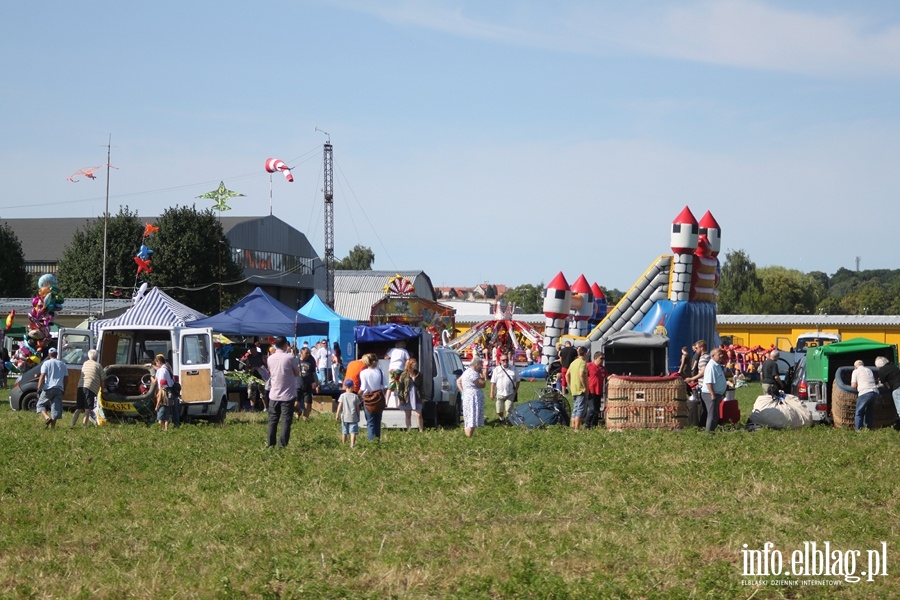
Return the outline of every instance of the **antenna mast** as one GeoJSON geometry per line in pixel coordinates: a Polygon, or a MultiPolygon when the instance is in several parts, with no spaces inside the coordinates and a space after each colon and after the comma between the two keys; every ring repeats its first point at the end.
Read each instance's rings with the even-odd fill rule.
{"type": "Polygon", "coordinates": [[[101,318],[105,316],[106,281],[107,279],[107,251],[108,231],[109,209],[109,187],[110,183],[109,179],[110,171],[111,147],[111,134],[110,132],[107,147],[107,165],[106,190],[104,218],[103,239],[102,274],[101,301],[101,318]]]}
{"type": "Polygon", "coordinates": [[[330,308],[334,309],[334,280],[335,272],[334,239],[333,187],[333,149],[330,139],[330,134],[320,129],[316,128],[327,136],[327,140],[324,145],[323,152],[324,167],[323,171],[324,189],[324,223],[325,231],[324,235],[326,279],[326,303],[330,308]]]}

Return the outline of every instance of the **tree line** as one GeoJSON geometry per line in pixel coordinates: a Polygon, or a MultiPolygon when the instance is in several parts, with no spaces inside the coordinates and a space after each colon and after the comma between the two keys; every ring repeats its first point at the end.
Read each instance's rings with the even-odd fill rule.
{"type": "MultiPolygon", "coordinates": [[[[221,306],[230,306],[242,297],[243,270],[234,260],[231,246],[213,209],[198,210],[193,206],[167,208],[155,221],[157,229],[145,236],[147,224],[125,205],[116,216],[110,216],[106,224],[106,295],[130,298],[138,287],[146,282],[149,287],[158,286],[176,300],[205,314],[218,313],[221,306]],[[142,250],[146,246],[149,271],[140,270],[135,259],[142,250]]],[[[100,217],[90,221],[73,236],[59,260],[57,275],[63,295],[67,297],[100,298],[103,287],[104,218],[100,217]]]]}
{"type": "MultiPolygon", "coordinates": [[[[221,306],[231,306],[243,296],[243,269],[234,261],[231,246],[213,209],[197,210],[195,206],[168,208],[157,220],[158,231],[144,239],[145,223],[125,205],[107,222],[107,293],[129,297],[142,282],[163,288],[175,299],[204,313],[215,314],[221,306]],[[138,274],[134,258],[144,242],[152,249],[151,272],[138,274]]],[[[721,265],[718,302],[718,314],[819,314],[852,315],[863,314],[900,315],[900,270],[875,270],[853,271],[842,267],[831,276],[819,271],[807,273],[779,266],[757,267],[744,250],[727,251],[721,265]]],[[[59,262],[57,275],[63,297],[99,298],[102,291],[103,217],[87,222],[67,245],[59,262]]],[[[40,274],[28,275],[21,243],[7,223],[0,226],[0,294],[7,297],[30,297],[36,294],[36,279],[40,274]]],[[[542,312],[545,283],[509,287],[499,299],[516,305],[523,313],[538,314],[542,312]]],[[[370,270],[375,256],[370,248],[357,244],[344,259],[336,261],[336,269],[370,270]]],[[[624,294],[621,290],[602,287],[609,306],[614,306],[624,294]]],[[[497,296],[494,287],[486,297],[497,296]]]]}
{"type": "MultiPolygon", "coordinates": [[[[842,267],[831,276],[819,271],[807,273],[779,266],[757,267],[744,250],[727,251],[721,265],[717,309],[718,314],[774,314],[797,315],[819,314],[848,315],[868,314],[873,315],[900,315],[900,270],[873,270],[853,271],[842,267]]],[[[538,314],[542,312],[544,283],[526,284],[509,289],[503,296],[504,300],[515,303],[523,313],[538,314]]],[[[611,308],[625,295],[620,290],[602,288],[611,308]]]]}
{"type": "Polygon", "coordinates": [[[900,270],[869,270],[857,271],[841,268],[831,276],[819,271],[807,273],[778,266],[757,267],[743,250],[727,252],[721,267],[718,306],[719,314],[770,314],[895,315],[900,314],[900,270]]]}
{"type": "MultiPolygon", "coordinates": [[[[242,267],[235,261],[230,243],[216,214],[212,209],[197,210],[195,206],[168,208],[155,222],[157,229],[145,237],[147,224],[125,205],[114,215],[110,215],[106,223],[106,296],[130,298],[142,283],[163,288],[171,297],[205,314],[213,314],[235,303],[247,292],[242,267]],[[139,272],[135,259],[143,245],[153,252],[147,255],[150,271],[139,272]]],[[[56,273],[62,297],[98,298],[102,295],[103,275],[104,217],[91,220],[73,236],[59,259],[56,273]]],[[[22,244],[10,226],[5,223],[0,228],[0,294],[6,297],[29,298],[37,294],[37,279],[42,273],[28,274],[22,244]]],[[[370,270],[375,257],[371,249],[357,244],[346,257],[336,262],[336,269],[370,270]]]]}

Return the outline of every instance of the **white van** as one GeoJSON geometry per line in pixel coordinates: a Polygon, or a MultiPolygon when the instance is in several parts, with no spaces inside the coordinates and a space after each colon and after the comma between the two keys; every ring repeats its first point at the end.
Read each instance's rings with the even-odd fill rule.
{"type": "MultiPolygon", "coordinates": [[[[226,378],[223,371],[216,367],[211,328],[168,327],[129,325],[100,328],[97,342],[98,360],[104,369],[104,379],[98,399],[98,418],[105,420],[137,419],[152,422],[155,418],[155,398],[156,386],[152,382],[152,361],[158,353],[167,357],[175,379],[181,386],[180,418],[202,418],[218,423],[224,422],[227,408],[226,378]]],[[[88,330],[60,329],[61,344],[70,336],[76,339],[94,335],[88,330]]]]}

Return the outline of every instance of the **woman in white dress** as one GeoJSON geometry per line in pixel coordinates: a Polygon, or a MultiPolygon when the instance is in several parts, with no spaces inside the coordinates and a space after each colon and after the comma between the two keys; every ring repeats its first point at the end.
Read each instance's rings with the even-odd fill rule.
{"type": "Polygon", "coordinates": [[[465,435],[470,438],[474,432],[474,428],[484,426],[484,390],[487,380],[487,370],[481,357],[474,357],[469,366],[457,380],[457,386],[462,395],[462,403],[465,435]]]}

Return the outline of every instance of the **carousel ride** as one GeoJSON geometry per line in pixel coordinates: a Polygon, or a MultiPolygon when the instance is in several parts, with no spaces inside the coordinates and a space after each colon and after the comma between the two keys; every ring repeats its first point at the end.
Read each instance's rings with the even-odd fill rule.
{"type": "Polygon", "coordinates": [[[453,340],[449,340],[446,345],[457,351],[462,358],[463,363],[467,365],[476,353],[484,356],[483,349],[489,348],[491,362],[495,363],[500,353],[508,353],[518,367],[523,367],[540,359],[540,350],[543,334],[527,323],[512,319],[511,311],[502,312],[498,309],[495,318],[478,323],[453,340]]]}

